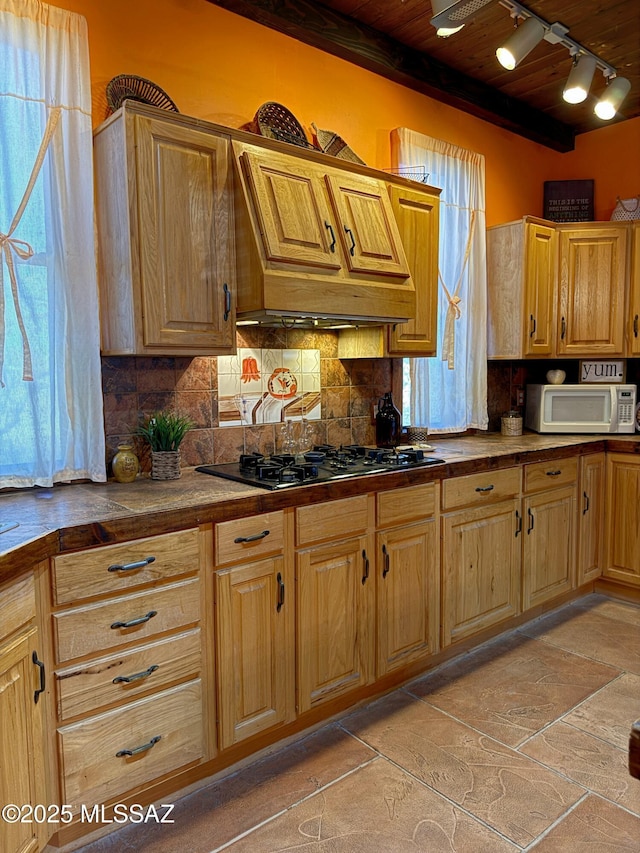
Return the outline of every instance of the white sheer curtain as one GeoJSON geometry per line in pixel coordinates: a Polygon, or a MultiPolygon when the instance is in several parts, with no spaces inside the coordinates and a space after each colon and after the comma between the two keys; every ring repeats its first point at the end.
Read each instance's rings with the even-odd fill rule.
{"type": "Polygon", "coordinates": [[[416,172],[423,167],[428,174],[428,185],[441,188],[439,267],[438,346],[436,358],[410,359],[405,361],[407,399],[410,425],[426,427],[429,432],[447,433],[464,431],[469,428],[487,429],[488,424],[487,407],[486,322],[486,241],[484,156],[404,128],[398,128],[392,134],[392,151],[395,167],[407,173],[416,172]]]}
{"type": "Polygon", "coordinates": [[[0,487],[49,486],[56,482],[78,479],[106,480],[99,343],[98,305],[94,247],[91,99],[86,21],[81,16],[34,0],[0,0],[0,487]]]}

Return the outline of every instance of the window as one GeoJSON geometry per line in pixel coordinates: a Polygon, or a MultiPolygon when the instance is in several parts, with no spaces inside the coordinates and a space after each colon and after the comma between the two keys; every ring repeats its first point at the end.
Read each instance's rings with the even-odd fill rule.
{"type": "Polygon", "coordinates": [[[429,175],[428,184],[442,188],[440,202],[439,293],[438,316],[438,355],[434,358],[408,359],[403,360],[403,424],[424,427],[431,433],[462,432],[469,428],[487,429],[486,298],[486,238],[484,188],[484,157],[451,144],[402,128],[394,131],[393,149],[397,168],[405,170],[423,168],[429,175]]]}
{"type": "Polygon", "coordinates": [[[0,170],[3,178],[0,187],[0,487],[49,486],[56,482],[85,478],[106,480],[99,345],[99,330],[93,230],[93,190],[90,86],[86,24],[81,16],[32,0],[0,0],[0,170]]]}

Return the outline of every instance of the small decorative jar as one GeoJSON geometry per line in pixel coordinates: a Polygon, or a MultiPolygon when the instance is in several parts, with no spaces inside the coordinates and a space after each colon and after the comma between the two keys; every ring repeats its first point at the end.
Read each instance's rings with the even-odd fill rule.
{"type": "Polygon", "coordinates": [[[140,468],[138,458],[133,451],[131,444],[119,444],[118,449],[112,460],[112,469],[115,480],[122,483],[129,483],[135,480],[140,468]]]}

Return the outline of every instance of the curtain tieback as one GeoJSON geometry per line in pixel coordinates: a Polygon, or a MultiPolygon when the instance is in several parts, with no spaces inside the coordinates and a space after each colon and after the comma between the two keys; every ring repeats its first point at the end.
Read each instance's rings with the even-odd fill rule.
{"type": "Polygon", "coordinates": [[[449,304],[445,320],[445,327],[443,335],[442,360],[447,360],[449,369],[453,369],[454,363],[455,335],[455,320],[460,318],[461,314],[461,310],[459,306],[461,299],[456,295],[451,297],[447,292],[447,296],[449,304]]]}
{"type": "MultiPolygon", "coordinates": [[[[50,111],[41,144],[24,194],[7,233],[0,232],[0,253],[4,258],[8,270],[15,312],[23,343],[23,381],[33,381],[33,375],[30,345],[20,306],[18,284],[14,261],[14,254],[21,260],[28,260],[35,254],[32,246],[25,241],[12,237],[13,233],[18,226],[31,195],[41,168],[45,155],[61,114],[61,107],[55,107],[50,111]]],[[[4,359],[5,327],[5,314],[3,268],[0,257],[0,387],[5,387],[2,378],[4,359]]]]}

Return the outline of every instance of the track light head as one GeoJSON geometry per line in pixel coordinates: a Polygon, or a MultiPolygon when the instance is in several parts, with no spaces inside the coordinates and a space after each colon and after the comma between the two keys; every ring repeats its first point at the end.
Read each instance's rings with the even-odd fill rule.
{"type": "Polygon", "coordinates": [[[433,16],[430,22],[436,29],[438,37],[447,37],[459,31],[475,14],[478,10],[493,0],[431,0],[433,16]]]}
{"type": "Polygon", "coordinates": [[[623,102],[631,87],[630,81],[623,77],[615,77],[607,86],[603,94],[594,109],[595,114],[602,120],[610,120],[615,116],[623,102]]]}
{"type": "Polygon", "coordinates": [[[536,18],[530,17],[525,20],[496,52],[497,59],[505,69],[512,70],[543,40],[545,33],[545,28],[536,18]]]}
{"type": "Polygon", "coordinates": [[[563,98],[567,103],[576,104],[583,102],[587,96],[592,82],[596,67],[596,60],[595,56],[588,54],[581,54],[574,57],[574,62],[565,86],[563,92],[563,98]]]}

